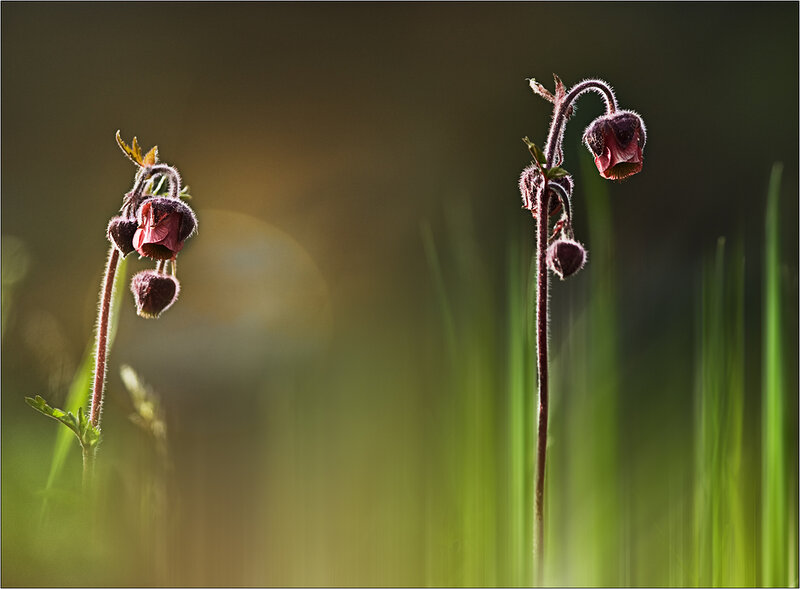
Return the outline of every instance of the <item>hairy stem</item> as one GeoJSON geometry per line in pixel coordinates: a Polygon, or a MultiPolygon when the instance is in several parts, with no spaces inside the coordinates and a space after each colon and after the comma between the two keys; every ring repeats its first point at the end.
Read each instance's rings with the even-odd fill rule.
{"type": "MultiPolygon", "coordinates": [[[[534,507],[535,555],[537,585],[542,586],[544,578],[544,500],[549,397],[548,392],[548,283],[549,277],[546,260],[549,225],[549,193],[547,176],[543,173],[543,182],[537,193],[536,204],[537,234],[537,339],[538,415],[537,452],[534,507]]],[[[568,92],[559,97],[559,88],[553,97],[554,111],[545,148],[545,168],[560,165],[562,141],[567,120],[573,111],[572,104],[579,96],[588,91],[598,92],[605,99],[607,115],[615,112],[618,107],[615,96],[609,85],[601,80],[586,80],[577,84],[568,92]],[[559,161],[554,160],[559,153],[559,161]]],[[[571,203],[567,215],[571,222],[571,203]]]]}
{"type": "Polygon", "coordinates": [[[586,80],[577,84],[566,94],[562,100],[556,100],[554,113],[545,149],[546,165],[551,166],[562,139],[568,115],[573,102],[582,94],[588,91],[595,91],[605,99],[607,115],[613,113],[619,108],[615,96],[610,86],[602,80],[586,80]]]}
{"type": "Polygon", "coordinates": [[[162,175],[168,178],[170,185],[168,196],[170,198],[178,199],[181,188],[181,180],[180,175],[175,168],[166,164],[156,164],[152,166],[140,168],[135,178],[134,185],[130,193],[123,206],[122,213],[126,216],[133,216],[145,198],[143,194],[146,183],[151,177],[158,175],[162,175]]]}
{"type": "Polygon", "coordinates": [[[170,185],[169,197],[177,199],[181,188],[181,180],[180,175],[175,168],[166,164],[156,164],[146,169],[146,174],[147,178],[160,174],[164,175],[168,178],[170,185]]]}
{"type": "Polygon", "coordinates": [[[537,585],[542,586],[544,575],[544,497],[546,452],[548,421],[548,341],[547,335],[548,321],[548,272],[546,264],[546,257],[548,234],[548,216],[549,206],[548,183],[546,176],[537,195],[537,296],[536,300],[537,318],[537,335],[538,417],[537,452],[534,505],[535,553],[537,585]]]}
{"type": "MultiPolygon", "coordinates": [[[[93,392],[90,413],[90,423],[95,427],[99,428],[106,372],[109,321],[111,308],[111,302],[116,271],[119,259],[119,250],[112,245],[110,250],[104,278],[100,302],[96,343],[96,356],[93,392]]],[[[90,461],[94,458],[92,453],[90,461]]]]}

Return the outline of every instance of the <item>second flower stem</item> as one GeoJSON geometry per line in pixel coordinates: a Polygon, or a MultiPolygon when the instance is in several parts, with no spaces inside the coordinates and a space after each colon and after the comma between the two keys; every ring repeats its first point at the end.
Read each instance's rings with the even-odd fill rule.
{"type": "Polygon", "coordinates": [[[544,497],[546,452],[548,421],[548,342],[547,334],[548,322],[548,271],[546,263],[548,232],[549,193],[548,182],[545,177],[536,198],[537,214],[537,335],[538,413],[538,427],[534,511],[536,584],[541,587],[544,577],[544,497]]]}

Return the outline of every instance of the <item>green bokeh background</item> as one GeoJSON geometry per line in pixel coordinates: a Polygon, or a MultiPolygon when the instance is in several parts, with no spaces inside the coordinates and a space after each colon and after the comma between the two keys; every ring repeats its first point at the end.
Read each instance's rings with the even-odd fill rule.
{"type": "MultiPolygon", "coordinates": [[[[597,96],[584,97],[566,132],[564,165],[576,176],[576,233],[590,251],[586,271],[552,288],[553,409],[548,470],[548,583],[588,585],[767,584],[763,561],[763,422],[765,197],[773,163],[782,161],[778,253],[784,424],[779,457],[785,471],[786,573],[776,585],[797,584],[797,552],[798,12],[797,3],[225,3],[17,3],[2,4],[2,217],[3,259],[2,448],[2,585],[530,585],[530,508],[534,433],[528,276],[534,225],[521,209],[516,178],[530,159],[521,136],[544,142],[551,109],[527,87],[527,76],[549,85],[553,71],[568,84],[600,76],[614,85],[621,106],[641,113],[649,131],[643,172],[623,183],[600,182],[580,142],[581,131],[602,109],[597,96]],[[192,193],[200,229],[179,257],[180,301],[157,321],[139,319],[128,290],[121,292],[120,325],[111,357],[100,456],[101,493],[91,516],[80,501],[80,453],[76,443],[42,510],[57,425],[27,408],[23,396],[40,394],[61,405],[92,333],[106,248],[105,230],[135,172],[113,143],[117,128],[180,169],[192,193]],[[127,363],[159,394],[166,415],[170,469],[161,472],[153,442],[128,419],[134,408],[118,373],[127,363]],[[713,348],[734,351],[720,399],[738,394],[740,413],[707,408],[703,375],[716,369],[713,348]],[[731,455],[698,450],[739,430],[735,473],[717,466],[731,455]],[[741,515],[733,530],[727,515],[705,520],[704,497],[741,515]]],[[[128,272],[148,267],[131,258],[128,272]]]]}

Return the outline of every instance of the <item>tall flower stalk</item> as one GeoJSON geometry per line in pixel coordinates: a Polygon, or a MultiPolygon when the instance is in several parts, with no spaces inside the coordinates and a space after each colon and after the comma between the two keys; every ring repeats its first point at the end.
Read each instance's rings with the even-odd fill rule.
{"type": "Polygon", "coordinates": [[[176,259],[186,239],[196,231],[197,221],[194,212],[181,198],[189,198],[188,188],[182,188],[180,175],[174,167],[159,162],[157,146],[143,154],[135,136],[130,147],[122,140],[118,131],[116,137],[119,146],[137,167],[132,189],[124,196],[119,216],[113,217],[108,224],[106,235],[111,245],[101,286],[95,345],[95,368],[88,416],[81,406],[76,415],[50,406],[41,396],[25,397],[28,404],[48,416],[61,422],[74,432],[82,446],[84,486],[91,480],[97,447],[100,441],[102,408],[104,397],[108,355],[109,331],[116,273],[120,259],[135,251],[142,257],[156,260],[156,269],[142,271],[132,277],[131,286],[139,316],[155,318],[175,302],[179,291],[179,284],[176,277],[176,259]]]}
{"type": "Polygon", "coordinates": [[[548,374],[548,307],[549,269],[563,280],[580,270],[586,262],[586,252],[582,244],[574,239],[571,199],[574,185],[571,175],[563,168],[563,138],[567,122],[574,112],[577,98],[588,91],[596,92],[604,99],[606,110],[604,115],[594,120],[584,132],[583,141],[592,153],[599,172],[606,179],[621,180],[639,172],[642,168],[646,131],[641,117],[632,111],[620,110],[611,87],[604,81],[595,79],[585,80],[567,90],[555,74],[555,93],[550,92],[542,85],[531,78],[530,85],[533,91],[553,104],[553,114],[544,151],[525,138],[534,162],[523,171],[520,180],[523,208],[529,209],[536,223],[537,294],[536,298],[537,324],[536,348],[537,352],[538,423],[534,496],[534,553],[537,582],[540,586],[544,578],[544,501],[549,399],[548,374]],[[551,226],[550,218],[560,214],[559,218],[551,226]]]}

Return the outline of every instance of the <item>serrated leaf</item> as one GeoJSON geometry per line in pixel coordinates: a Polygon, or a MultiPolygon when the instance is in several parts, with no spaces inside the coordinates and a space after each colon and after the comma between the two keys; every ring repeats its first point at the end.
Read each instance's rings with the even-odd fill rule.
{"type": "Polygon", "coordinates": [[[548,179],[553,179],[565,177],[570,175],[568,171],[560,167],[556,166],[551,168],[546,171],[546,175],[548,179]]]}
{"type": "Polygon", "coordinates": [[[82,406],[79,408],[77,418],[73,413],[64,411],[50,406],[41,396],[37,395],[35,398],[27,397],[25,399],[28,404],[39,412],[60,422],[69,428],[77,437],[80,443],[84,447],[92,447],[98,444],[100,436],[100,431],[90,423],[82,406]]]}
{"type": "Polygon", "coordinates": [[[138,143],[137,137],[134,135],[132,142],[132,148],[134,159],[141,165],[143,165],[143,160],[141,148],[138,143]]]}
{"type": "Polygon", "coordinates": [[[80,438],[79,426],[78,419],[71,413],[50,406],[41,396],[38,395],[34,398],[26,397],[25,400],[30,406],[45,415],[59,421],[65,425],[70,429],[80,438]]]}
{"type": "Polygon", "coordinates": [[[153,146],[147,153],[143,158],[143,165],[148,166],[155,165],[158,161],[158,150],[157,146],[153,146]]]}
{"type": "Polygon", "coordinates": [[[134,136],[133,143],[133,147],[128,146],[121,138],[119,129],[116,133],[116,139],[117,143],[120,148],[132,162],[142,167],[141,154],[141,149],[138,150],[138,157],[136,151],[138,148],[137,140],[134,136]]]}

